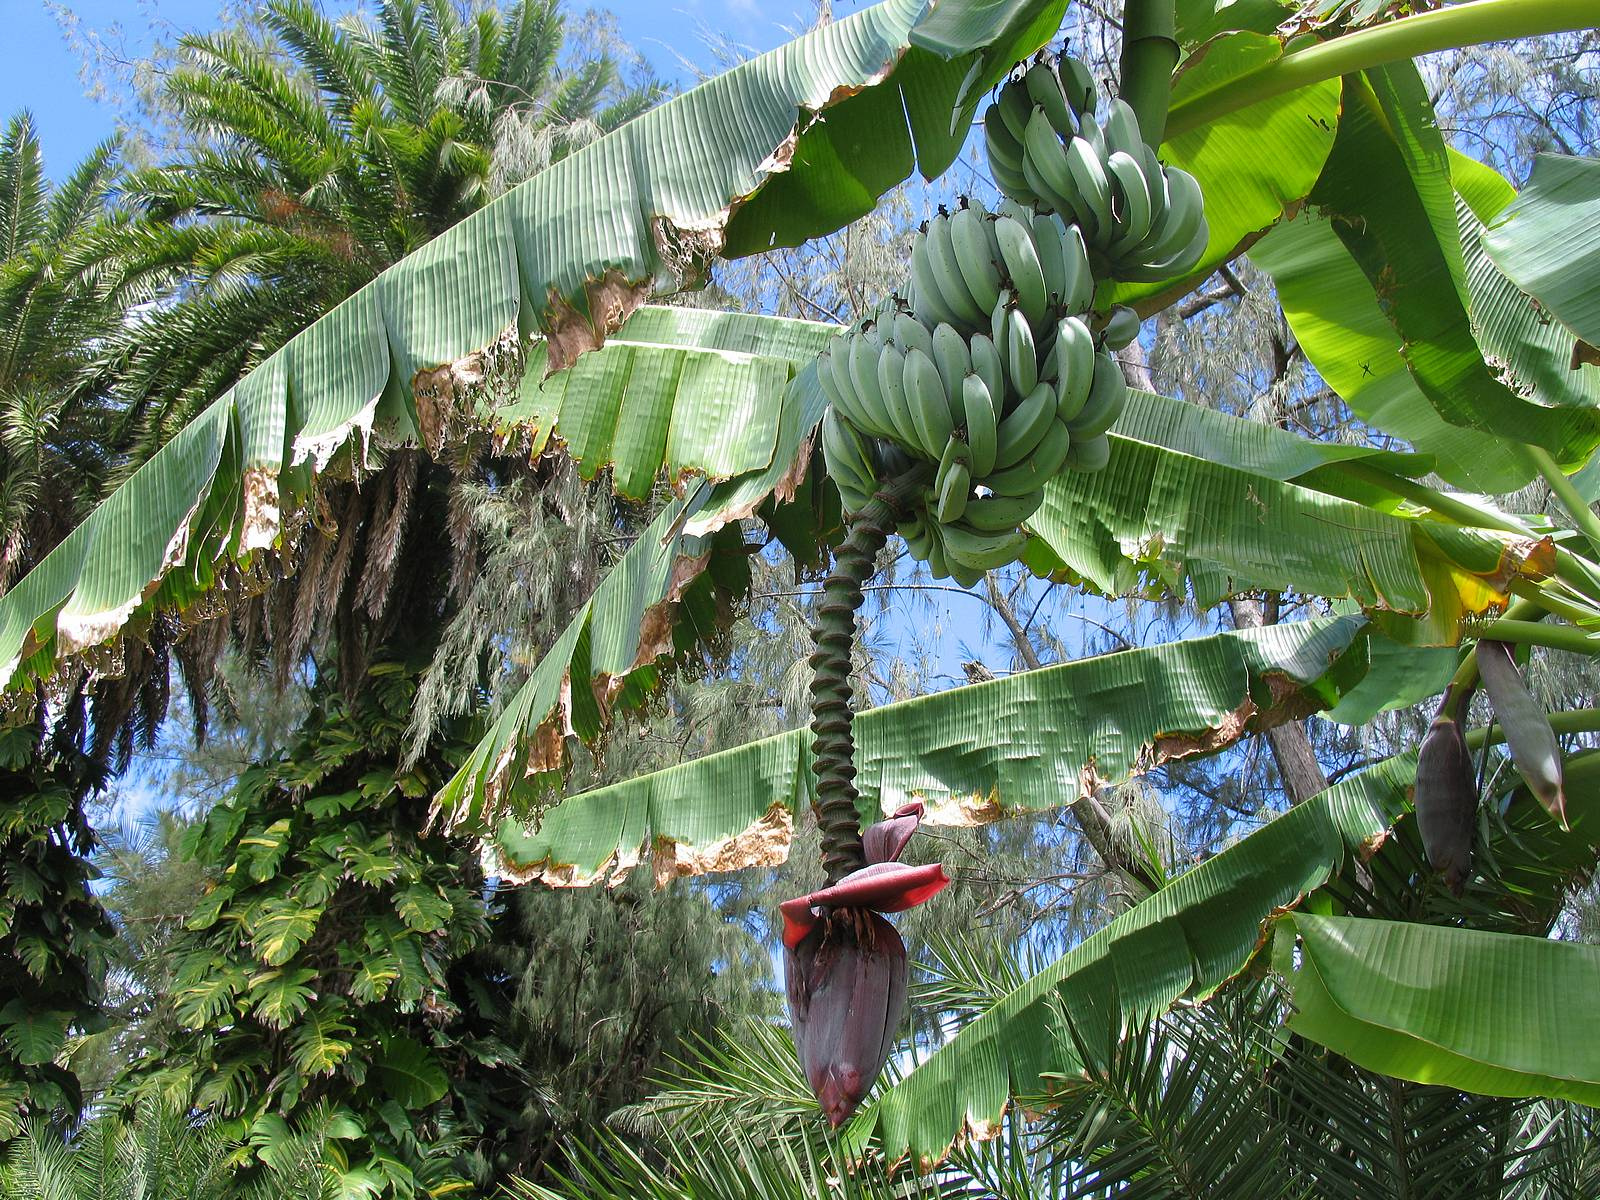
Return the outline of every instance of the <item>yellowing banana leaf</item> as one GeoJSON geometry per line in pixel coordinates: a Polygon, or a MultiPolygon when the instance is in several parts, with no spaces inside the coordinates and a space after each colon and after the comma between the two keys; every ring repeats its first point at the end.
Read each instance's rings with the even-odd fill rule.
{"type": "Polygon", "coordinates": [[[1275,960],[1289,987],[1291,1029],[1366,1068],[1392,1076],[1489,1095],[1559,1097],[1590,1105],[1600,1104],[1600,1044],[1590,1023],[1576,1014],[1600,992],[1600,947],[1529,936],[1416,923],[1314,915],[1302,912],[1286,916],[1276,935],[1275,960]]]}
{"type": "MultiPolygon", "coordinates": [[[[1324,81],[1253,105],[1220,118],[1199,129],[1175,132],[1161,148],[1162,159],[1195,175],[1203,190],[1210,234],[1207,248],[1195,270],[1183,281],[1119,284],[1113,296],[1118,302],[1138,305],[1143,313],[1153,312],[1189,290],[1223,263],[1238,255],[1261,233],[1298,208],[1319,177],[1332,146],[1339,113],[1338,82],[1324,81]]],[[[1183,101],[1196,98],[1281,55],[1281,43],[1276,36],[1237,31],[1221,37],[1190,58],[1175,80],[1173,116],[1180,120],[1183,101]]]]}
{"type": "Polygon", "coordinates": [[[1476,243],[1476,214],[1460,212],[1447,155],[1424,86],[1410,63],[1376,69],[1345,81],[1344,108],[1335,145],[1311,199],[1330,216],[1333,228],[1369,282],[1402,345],[1402,355],[1417,388],[1447,423],[1542,446],[1564,464],[1581,464],[1600,443],[1600,411],[1594,391],[1575,385],[1556,358],[1553,333],[1520,345],[1536,327],[1537,315],[1498,274],[1476,243]]]}
{"type": "MultiPolygon", "coordinates": [[[[1489,256],[1525,292],[1537,299],[1543,309],[1589,346],[1588,362],[1593,365],[1600,342],[1600,293],[1593,284],[1600,267],[1600,159],[1543,154],[1536,157],[1531,177],[1521,194],[1499,216],[1485,219],[1489,227],[1482,241],[1489,256]]],[[[1592,365],[1586,369],[1592,375],[1598,369],[1592,365]]]]}
{"type": "Polygon", "coordinates": [[[1463,620],[1506,604],[1509,585],[1520,573],[1538,576],[1550,571],[1554,554],[1550,543],[1410,518],[1332,495],[1296,480],[1338,472],[1341,462],[1354,460],[1383,469],[1415,470],[1403,457],[1363,459],[1360,448],[1330,447],[1158,396],[1135,393],[1112,433],[1111,463],[1098,474],[1066,472],[1047,484],[1045,503],[1027,524],[1034,537],[1025,560],[1035,572],[1073,577],[1109,595],[1189,587],[1203,607],[1242,590],[1292,588],[1332,599],[1351,599],[1372,614],[1394,614],[1390,635],[1416,644],[1455,644],[1463,620]]]}
{"type": "MultiPolygon", "coordinates": [[[[58,656],[106,643],[140,609],[156,603],[180,609],[213,584],[224,562],[282,544],[284,520],[303,520],[317,475],[341,449],[362,455],[370,438],[438,447],[467,423],[492,422],[495,405],[537,414],[558,398],[519,395],[529,335],[544,336],[534,368],[563,369],[597,346],[650,297],[700,283],[714,258],[826,233],[867,210],[914,166],[936,174],[954,158],[967,124],[950,118],[1003,70],[1053,31],[1061,0],[1029,0],[996,8],[980,0],[942,0],[939,25],[962,25],[973,48],[948,61],[924,47],[907,52],[927,0],[884,0],[753,59],[641,116],[520,185],[409,256],[300,334],[222,397],[0,602],[0,686],[12,691],[51,669],[58,656]]],[[[592,469],[621,457],[624,486],[635,491],[666,461],[675,472],[765,472],[778,396],[735,437],[709,423],[718,413],[752,416],[753,388],[770,385],[778,370],[772,363],[689,356],[681,370],[666,356],[635,348],[621,358],[649,416],[633,439],[605,428],[604,390],[579,385],[568,413],[575,447],[592,469]],[[727,386],[726,400],[666,422],[666,439],[658,450],[671,371],[689,371],[692,384],[727,386]]]]}
{"type": "Polygon", "coordinates": [[[1243,969],[1263,942],[1265,924],[1275,911],[1298,903],[1384,832],[1405,807],[1410,764],[1384,763],[1350,778],[1298,806],[1184,874],[1107,925],[971,1021],[858,1115],[843,1135],[846,1146],[863,1147],[873,1138],[890,1162],[907,1158],[926,1171],[943,1159],[959,1139],[993,1137],[1013,1095],[1039,1096],[1048,1091],[1046,1075],[1078,1070],[1066,1015],[1097,1030],[1161,1012],[1180,999],[1202,1000],[1243,969]]]}
{"type": "MultiPolygon", "coordinates": [[[[1100,783],[1119,782],[1172,758],[1214,753],[1263,728],[1333,705],[1364,673],[1370,656],[1365,621],[1351,615],[1223,634],[1077,661],[872,709],[857,715],[855,761],[864,819],[920,797],[932,823],[970,826],[1010,814],[1070,803],[1100,783]]],[[[808,730],[797,730],[568,798],[543,813],[530,831],[513,818],[500,822],[491,842],[501,871],[510,877],[569,885],[606,880],[646,863],[658,879],[781,861],[786,857],[793,813],[812,791],[808,730]]]]}

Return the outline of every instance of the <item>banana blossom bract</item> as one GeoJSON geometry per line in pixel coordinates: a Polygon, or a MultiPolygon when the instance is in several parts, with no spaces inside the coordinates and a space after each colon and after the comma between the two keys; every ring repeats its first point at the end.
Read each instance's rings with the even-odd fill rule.
{"type": "Polygon", "coordinates": [[[786,981],[793,1034],[803,1068],[831,1126],[838,1127],[853,1113],[885,1065],[906,1003],[907,952],[895,928],[880,914],[901,911],[925,902],[950,883],[941,865],[910,866],[896,861],[920,821],[924,806],[917,802],[900,808],[893,817],[870,827],[862,838],[867,865],[827,888],[783,903],[786,981]]]}

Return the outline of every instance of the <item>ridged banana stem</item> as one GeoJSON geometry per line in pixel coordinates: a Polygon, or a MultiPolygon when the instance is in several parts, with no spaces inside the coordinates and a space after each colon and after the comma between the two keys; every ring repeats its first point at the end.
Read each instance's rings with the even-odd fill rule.
{"type": "Polygon", "coordinates": [[[1158,147],[1163,139],[1172,84],[1172,75],[1181,54],[1176,35],[1175,0],[1126,0],[1123,15],[1123,41],[1119,68],[1121,97],[1135,112],[1144,141],[1158,147]]]}
{"type": "Polygon", "coordinates": [[[873,572],[876,558],[916,490],[926,483],[927,469],[917,468],[882,484],[871,500],[853,518],[849,534],[835,555],[834,567],[825,584],[814,633],[811,722],[817,788],[814,808],[820,827],[824,865],[830,885],[865,865],[855,784],[850,671],[856,632],[856,613],[863,600],[862,586],[873,572]]]}

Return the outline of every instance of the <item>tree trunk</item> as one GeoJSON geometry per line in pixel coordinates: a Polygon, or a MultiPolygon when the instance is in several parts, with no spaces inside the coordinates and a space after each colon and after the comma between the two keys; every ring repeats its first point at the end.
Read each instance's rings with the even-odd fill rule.
{"type": "MultiPolygon", "coordinates": [[[[1314,754],[1304,722],[1284,723],[1269,730],[1264,735],[1275,760],[1287,796],[1291,804],[1298,804],[1324,790],[1328,785],[1327,778],[1314,754]]],[[[1272,595],[1264,608],[1262,603],[1251,599],[1237,598],[1228,601],[1235,629],[1255,628],[1278,623],[1278,600],[1272,595]]]]}

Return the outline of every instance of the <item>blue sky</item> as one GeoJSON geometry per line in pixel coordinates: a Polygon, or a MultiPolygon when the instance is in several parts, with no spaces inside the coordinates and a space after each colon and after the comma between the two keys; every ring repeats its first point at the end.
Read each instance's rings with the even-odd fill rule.
{"type": "MultiPolygon", "coordinates": [[[[0,0],[0,23],[11,47],[26,47],[26,53],[8,55],[5,73],[0,73],[0,111],[6,118],[24,106],[34,112],[52,176],[60,177],[99,140],[113,132],[118,118],[118,96],[91,97],[80,71],[82,59],[63,27],[75,23],[79,40],[95,35],[112,51],[133,59],[149,50],[153,30],[199,32],[215,25],[222,0],[17,0],[0,0]]],[[[760,51],[772,48],[809,22],[816,8],[806,0],[619,0],[603,7],[617,15],[623,35],[667,78],[688,82],[679,58],[709,67],[713,61],[702,34],[708,30],[760,51]]],[[[857,0],[836,0],[834,12],[842,14],[862,7],[857,0]]],[[[339,0],[322,0],[331,13],[348,7],[339,0]]],[[[573,13],[584,11],[580,3],[571,3],[573,13]]]]}

